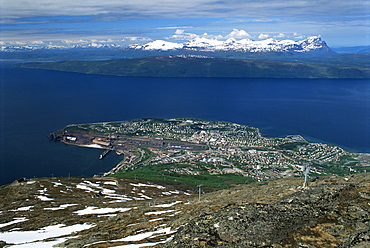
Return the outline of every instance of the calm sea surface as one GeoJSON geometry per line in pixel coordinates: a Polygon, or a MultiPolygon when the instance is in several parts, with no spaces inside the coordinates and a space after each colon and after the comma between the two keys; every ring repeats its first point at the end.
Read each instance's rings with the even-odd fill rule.
{"type": "Polygon", "coordinates": [[[20,177],[69,176],[88,176],[107,171],[113,167],[122,159],[112,152],[103,160],[97,159],[102,150],[70,146],[47,140],[46,135],[69,124],[93,122],[128,120],[138,118],[154,117],[159,118],[190,117],[212,120],[223,120],[258,127],[266,137],[282,137],[289,134],[300,134],[310,141],[334,144],[351,151],[362,152],[370,152],[370,80],[317,80],[295,79],[250,79],[228,78],[133,78],[79,74],[73,73],[13,68],[3,63],[0,76],[0,184],[8,183],[20,177]]]}

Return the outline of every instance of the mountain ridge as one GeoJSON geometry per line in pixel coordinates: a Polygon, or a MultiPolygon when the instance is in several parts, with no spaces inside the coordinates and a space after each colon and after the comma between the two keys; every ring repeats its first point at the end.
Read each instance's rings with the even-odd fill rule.
{"type": "Polygon", "coordinates": [[[160,50],[164,51],[177,50],[205,51],[209,52],[222,51],[234,51],[249,53],[279,52],[292,52],[299,53],[320,52],[321,55],[334,54],[324,40],[323,42],[319,36],[313,36],[300,41],[286,40],[278,40],[271,38],[265,40],[257,41],[246,39],[237,40],[233,38],[230,38],[225,41],[203,38],[197,38],[187,42],[181,43],[177,43],[161,40],[157,40],[141,45],[129,45],[130,48],[138,50],[160,50]]]}
{"type": "Polygon", "coordinates": [[[271,38],[257,41],[249,39],[245,39],[237,40],[233,38],[230,38],[225,41],[213,39],[202,38],[198,38],[182,43],[171,42],[163,40],[156,40],[143,44],[132,44],[125,46],[112,43],[101,43],[93,42],[84,44],[70,45],[61,44],[59,45],[52,44],[32,45],[4,45],[0,46],[0,52],[7,52],[26,51],[45,50],[92,49],[122,49],[145,50],[160,50],[164,51],[177,50],[204,51],[212,52],[217,51],[223,51],[228,52],[233,51],[257,53],[262,52],[287,52],[306,53],[318,51],[324,54],[334,54],[324,41],[319,36],[311,36],[306,39],[298,41],[290,40],[279,40],[271,38]]]}

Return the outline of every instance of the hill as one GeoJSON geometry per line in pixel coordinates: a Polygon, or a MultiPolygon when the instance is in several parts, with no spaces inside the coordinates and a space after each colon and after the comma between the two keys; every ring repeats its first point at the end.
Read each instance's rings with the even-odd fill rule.
{"type": "Polygon", "coordinates": [[[201,194],[199,198],[196,188],[181,191],[170,185],[161,185],[145,181],[111,178],[45,178],[20,181],[0,187],[0,229],[0,247],[42,247],[50,247],[54,245],[61,247],[140,247],[144,246],[171,247],[365,247],[370,241],[369,225],[370,217],[370,173],[365,174],[356,174],[346,177],[322,177],[309,179],[308,188],[302,188],[303,178],[276,179],[239,185],[230,189],[201,194]]]}
{"type": "Polygon", "coordinates": [[[369,53],[370,51],[370,46],[357,46],[353,47],[343,47],[333,48],[332,50],[337,53],[369,53]]]}
{"type": "Polygon", "coordinates": [[[260,78],[370,78],[370,70],[365,63],[370,54],[360,55],[356,63],[342,62],[348,60],[348,55],[340,58],[330,58],[326,61],[316,59],[313,63],[273,61],[225,59],[194,55],[184,55],[151,57],[127,59],[123,59],[99,61],[67,61],[61,62],[39,63],[35,62],[18,64],[17,66],[25,68],[54,70],[93,74],[124,76],[165,77],[237,77],[260,78]]]}

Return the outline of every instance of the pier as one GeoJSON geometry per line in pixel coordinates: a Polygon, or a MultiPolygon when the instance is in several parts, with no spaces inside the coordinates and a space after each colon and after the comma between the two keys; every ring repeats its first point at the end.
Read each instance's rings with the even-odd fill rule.
{"type": "Polygon", "coordinates": [[[100,153],[99,159],[103,159],[112,149],[109,149],[105,150],[101,155],[100,153]]]}

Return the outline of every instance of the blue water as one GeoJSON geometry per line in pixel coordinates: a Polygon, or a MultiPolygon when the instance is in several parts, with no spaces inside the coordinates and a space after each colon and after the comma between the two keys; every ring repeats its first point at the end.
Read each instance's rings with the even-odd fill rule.
{"type": "Polygon", "coordinates": [[[153,78],[101,76],[62,72],[13,68],[3,63],[0,76],[0,149],[0,185],[21,177],[68,176],[88,176],[107,171],[114,166],[122,158],[111,153],[103,160],[97,159],[102,150],[76,147],[49,141],[45,135],[68,124],[77,123],[128,120],[138,118],[154,117],[161,118],[188,117],[228,121],[258,127],[266,137],[282,137],[289,134],[300,134],[310,141],[323,142],[338,145],[350,151],[363,152],[370,152],[370,80],[333,80],[271,79],[209,78],[153,78]]]}

